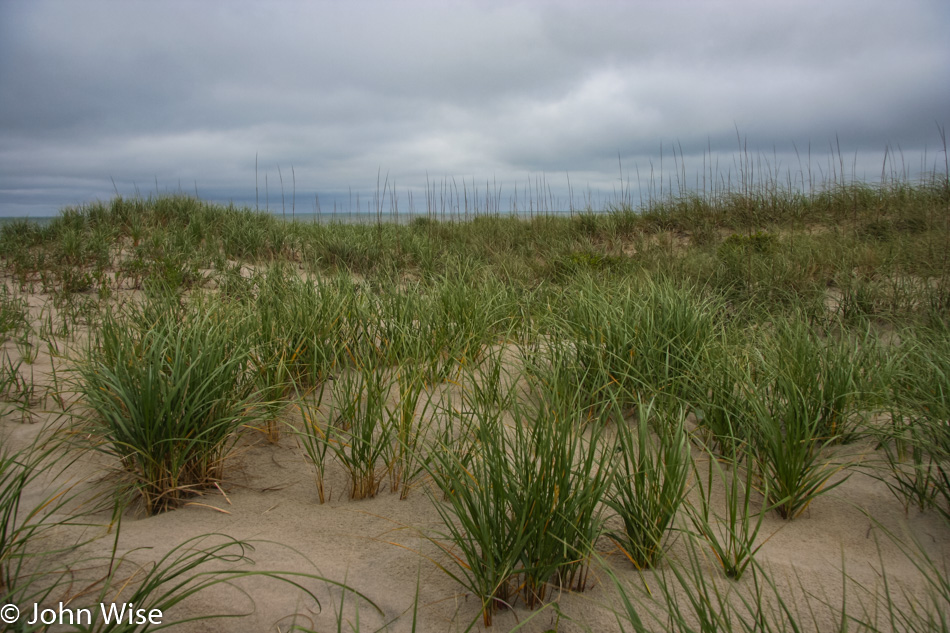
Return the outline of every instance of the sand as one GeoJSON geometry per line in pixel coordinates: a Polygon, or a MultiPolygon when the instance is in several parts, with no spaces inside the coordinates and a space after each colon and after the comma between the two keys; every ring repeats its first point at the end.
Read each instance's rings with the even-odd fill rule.
{"type": "MultiPolygon", "coordinates": [[[[197,594],[165,615],[166,620],[218,613],[249,613],[240,619],[201,620],[180,626],[181,631],[289,631],[294,624],[317,631],[337,630],[337,616],[348,622],[341,630],[355,628],[358,609],[359,630],[412,631],[414,606],[418,631],[450,631],[481,628],[480,603],[439,567],[452,568],[451,558],[432,541],[441,529],[437,495],[428,494],[424,482],[402,501],[385,486],[375,498],[351,502],[344,470],[330,460],[326,481],[332,499],[319,504],[312,469],[292,435],[286,433],[274,444],[258,431],[248,430],[239,442],[219,489],[208,490],[173,511],[149,517],[131,507],[122,517],[116,553],[144,566],[193,537],[212,533],[220,541],[226,538],[254,541],[253,569],[317,575],[352,586],[375,603],[379,612],[338,587],[302,576],[291,577],[315,593],[321,604],[291,584],[268,578],[247,578],[197,594]]],[[[871,609],[870,598],[857,587],[880,590],[884,568],[892,595],[900,603],[902,588],[920,596],[920,571],[884,530],[900,536],[903,543],[917,542],[943,566],[950,556],[950,530],[935,513],[908,512],[874,473],[882,472],[872,443],[865,441],[835,449],[835,458],[853,465],[839,474],[848,480],[815,501],[802,516],[791,522],[767,515],[758,539],[764,543],[756,556],[787,600],[798,609],[809,628],[828,629],[836,617],[825,604],[841,606],[843,572],[851,578],[847,599],[848,607],[860,615],[862,601],[871,609]]],[[[494,631],[507,631],[522,623],[524,631],[618,631],[616,612],[622,608],[607,568],[633,593],[640,596],[647,585],[656,596],[663,575],[670,573],[669,564],[641,574],[604,538],[597,546],[603,561],[594,564],[592,587],[582,593],[560,593],[549,606],[536,612],[519,607],[495,614],[494,631]]],[[[98,453],[77,454],[77,462],[58,478],[43,477],[30,487],[22,501],[30,508],[67,481],[86,497],[111,488],[116,464],[98,453]]],[[[6,449],[23,448],[54,427],[68,423],[50,393],[35,402],[28,417],[7,411],[0,422],[0,441],[6,449]]],[[[68,555],[84,560],[109,556],[114,544],[115,526],[110,534],[105,527],[61,530],[49,542],[68,543],[81,537],[96,539],[68,555]]],[[[31,371],[39,395],[52,385],[54,364],[61,380],[70,365],[68,358],[53,358],[42,348],[32,365],[22,365],[21,371],[31,371]]],[[[751,574],[736,582],[725,579],[708,550],[699,546],[707,576],[725,591],[745,592],[752,587],[751,574]]],[[[671,538],[671,557],[686,561],[688,537],[680,533],[671,538]]],[[[29,298],[33,317],[38,319],[50,298],[35,294],[29,298]]],[[[77,577],[94,576],[101,564],[77,569],[77,577]]],[[[2,345],[14,359],[21,352],[11,340],[2,345]]],[[[104,510],[93,517],[104,526],[111,518],[104,510]]],[[[689,528],[682,510],[676,526],[689,528]]],[[[696,460],[706,459],[698,447],[692,447],[696,460]]],[[[665,625],[653,624],[651,630],[665,630],[665,625]]],[[[293,410],[282,414],[292,422],[293,410]]],[[[81,402],[71,410],[81,413],[81,402]]]]}

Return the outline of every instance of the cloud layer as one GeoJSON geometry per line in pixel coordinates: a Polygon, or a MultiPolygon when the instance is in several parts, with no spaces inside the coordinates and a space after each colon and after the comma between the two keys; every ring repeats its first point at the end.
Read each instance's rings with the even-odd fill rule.
{"type": "Polygon", "coordinates": [[[426,179],[505,183],[508,192],[543,177],[562,192],[569,176],[574,187],[609,192],[618,187],[619,156],[627,179],[657,177],[662,150],[665,180],[674,179],[673,150],[695,184],[704,161],[734,174],[741,147],[785,175],[807,170],[809,145],[815,173],[843,164],[859,178],[879,176],[886,147],[903,152],[904,170],[944,164],[939,132],[950,114],[950,11],[944,1],[803,3],[717,2],[354,2],[340,3],[32,1],[0,3],[0,215],[49,214],[64,206],[123,192],[197,188],[203,196],[254,204],[256,159],[261,189],[266,175],[272,207],[280,174],[289,193],[292,167],[298,195],[342,200],[343,191],[375,191],[378,171],[404,189],[424,188],[426,179]],[[844,157],[828,157],[839,144],[844,157]]]}

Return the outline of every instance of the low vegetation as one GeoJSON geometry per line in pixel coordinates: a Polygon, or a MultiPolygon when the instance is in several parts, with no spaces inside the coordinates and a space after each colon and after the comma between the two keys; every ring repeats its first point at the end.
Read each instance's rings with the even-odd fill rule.
{"type": "MultiPolygon", "coordinates": [[[[0,455],[0,599],[22,605],[59,600],[61,570],[78,566],[32,545],[48,525],[88,520],[51,518],[41,508],[72,509],[71,495],[102,488],[89,483],[49,498],[37,509],[21,507],[21,493],[39,473],[92,448],[114,467],[116,484],[100,502],[116,505],[114,514],[174,512],[197,492],[223,484],[230,455],[246,433],[262,433],[275,445],[289,437],[301,447],[314,472],[314,494],[299,503],[326,503],[325,473],[338,468],[348,476],[348,499],[428,494],[443,525],[422,534],[442,555],[433,562],[476,599],[484,626],[501,610],[547,608],[561,591],[584,592],[597,569],[617,582],[617,624],[630,630],[797,630],[823,627],[811,610],[820,600],[799,611],[755,558],[769,536],[760,532],[764,515],[797,521],[854,472],[872,472],[906,509],[939,514],[950,531],[950,186],[945,175],[920,182],[832,183],[807,195],[773,186],[673,197],[635,208],[623,201],[604,210],[514,218],[486,212],[455,222],[431,214],[406,223],[340,224],[304,223],[179,195],[113,200],[65,210],[46,226],[19,220],[0,226],[0,261],[6,281],[0,294],[0,404],[5,422],[17,423],[42,401],[65,419],[53,444],[0,455]],[[40,349],[57,359],[51,381],[35,382],[29,369],[40,349]],[[621,575],[652,573],[654,588],[632,586],[621,575]],[[723,577],[709,577],[699,561],[709,551],[723,577]],[[30,316],[26,296],[46,297],[41,313],[30,316]],[[874,447],[857,458],[844,449],[860,441],[874,447]]],[[[950,588],[932,551],[894,535],[895,542],[929,582],[923,598],[865,586],[860,601],[825,604],[841,630],[947,630],[950,588]]],[[[135,582],[141,605],[187,598],[162,588],[197,573],[198,564],[244,559],[245,542],[222,540],[182,545],[135,582]]],[[[188,595],[233,576],[217,570],[191,586],[188,595]]],[[[310,592],[305,582],[270,571],[266,575],[310,592]]],[[[97,586],[103,591],[121,580],[111,568],[97,586]]]]}

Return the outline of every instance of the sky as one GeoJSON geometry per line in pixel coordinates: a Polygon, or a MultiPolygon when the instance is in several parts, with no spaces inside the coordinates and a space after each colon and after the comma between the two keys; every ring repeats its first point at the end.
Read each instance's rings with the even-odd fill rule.
{"type": "Polygon", "coordinates": [[[950,6],[945,0],[697,1],[560,2],[440,1],[339,2],[0,0],[0,216],[54,215],[60,208],[120,196],[147,196],[178,191],[282,213],[353,209],[357,196],[361,208],[425,212],[427,199],[468,196],[470,205],[502,211],[536,205],[580,207],[692,190],[706,193],[741,181],[812,186],[839,176],[872,181],[884,172],[917,177],[920,171],[946,170],[942,131],[950,121],[950,6]]]}

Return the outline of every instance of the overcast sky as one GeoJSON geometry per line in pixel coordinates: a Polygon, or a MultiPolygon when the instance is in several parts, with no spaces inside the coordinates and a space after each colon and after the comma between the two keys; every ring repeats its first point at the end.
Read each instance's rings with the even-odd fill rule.
{"type": "Polygon", "coordinates": [[[909,170],[944,168],[939,126],[950,124],[950,4],[945,0],[885,0],[633,2],[323,2],[0,0],[0,215],[50,215],[62,207],[113,196],[184,190],[211,199],[255,205],[255,160],[262,209],[266,177],[270,210],[280,207],[279,165],[289,210],[294,178],[297,212],[312,212],[316,193],[324,210],[360,191],[364,207],[376,189],[378,174],[402,195],[415,190],[414,210],[423,211],[426,181],[484,188],[488,179],[506,211],[517,188],[521,197],[542,178],[563,206],[569,177],[575,205],[582,205],[587,190],[610,197],[618,188],[621,174],[636,198],[638,183],[658,189],[662,150],[663,181],[676,187],[673,151],[691,186],[718,161],[721,178],[737,178],[740,142],[756,162],[756,180],[766,168],[801,183],[811,147],[811,169],[817,176],[840,167],[862,179],[879,178],[883,166],[909,170]]]}

